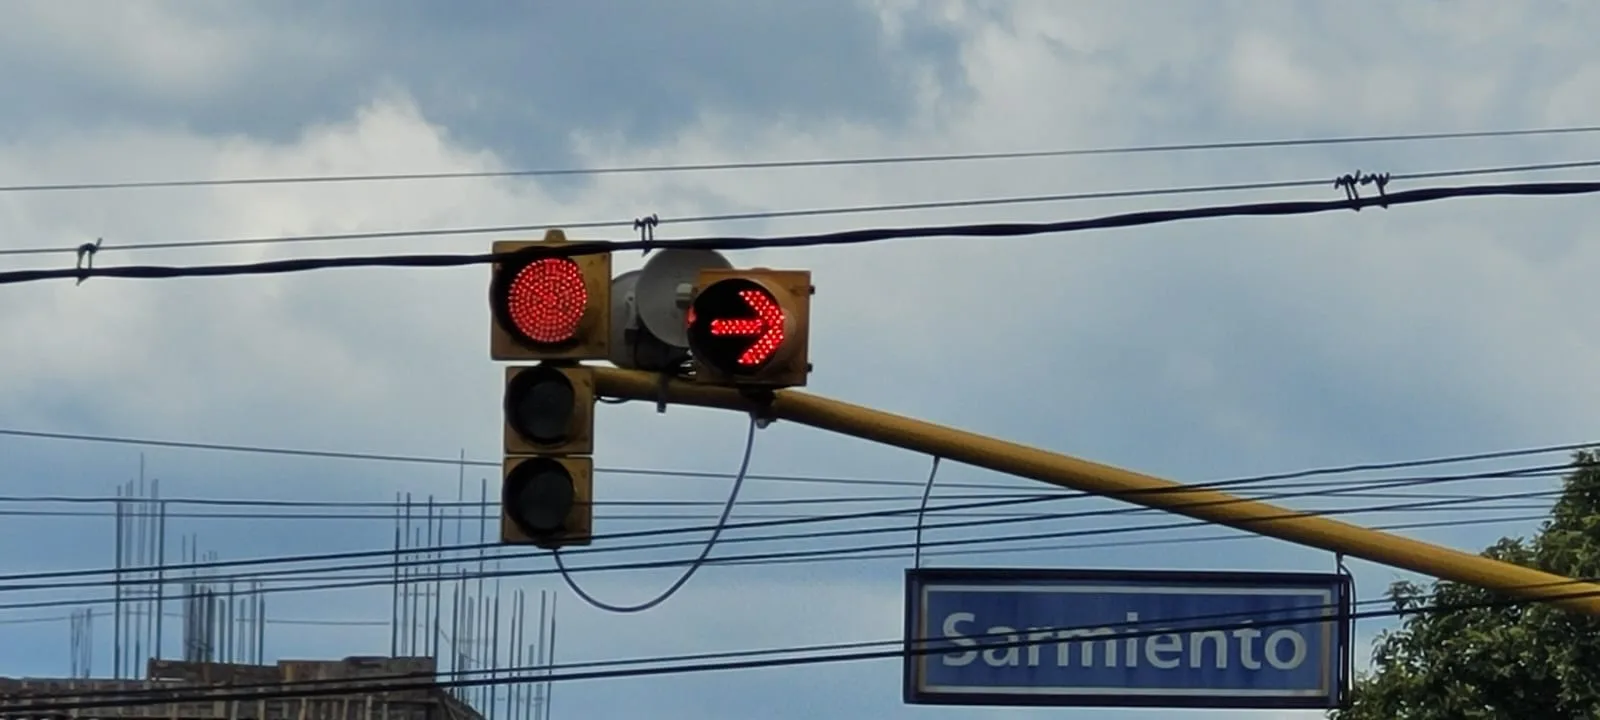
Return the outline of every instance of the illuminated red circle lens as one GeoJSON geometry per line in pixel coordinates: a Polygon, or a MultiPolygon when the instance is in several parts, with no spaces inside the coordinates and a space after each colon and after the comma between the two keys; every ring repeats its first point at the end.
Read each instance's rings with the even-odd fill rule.
{"type": "Polygon", "coordinates": [[[568,258],[546,258],[532,262],[520,270],[511,282],[507,298],[507,311],[518,332],[535,342],[549,344],[565,342],[574,337],[587,306],[588,296],[580,266],[568,258]]]}

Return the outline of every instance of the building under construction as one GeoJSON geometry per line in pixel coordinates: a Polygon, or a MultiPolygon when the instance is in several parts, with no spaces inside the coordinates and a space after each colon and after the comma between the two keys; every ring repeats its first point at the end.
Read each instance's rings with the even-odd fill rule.
{"type": "MultiPolygon", "coordinates": [[[[501,587],[499,559],[486,552],[491,520],[499,521],[486,479],[480,481],[479,500],[467,500],[463,474],[454,503],[397,495],[392,502],[338,503],[343,514],[323,517],[393,523],[393,568],[358,584],[388,589],[388,613],[375,613],[366,599],[358,616],[341,619],[268,615],[268,594],[299,591],[293,585],[315,577],[349,578],[337,565],[260,575],[235,568],[219,577],[197,565],[227,566],[215,551],[202,550],[196,536],[168,523],[205,516],[182,508],[207,500],[162,499],[158,480],[145,481],[142,457],[137,480],[120,485],[109,501],[115,539],[111,597],[97,602],[65,601],[85,607],[58,618],[23,617],[20,621],[63,620],[71,640],[63,678],[0,678],[0,717],[38,718],[87,717],[214,718],[236,720],[546,720],[551,708],[549,673],[555,653],[555,594],[501,587]],[[378,633],[387,633],[388,653],[340,660],[270,662],[284,635],[272,631],[307,627],[371,627],[372,636],[356,642],[380,654],[378,633]],[[25,709],[24,705],[74,705],[128,693],[169,692],[187,687],[219,699],[74,710],[25,709]],[[341,679],[365,688],[331,696],[323,683],[312,697],[292,698],[280,683],[341,679]],[[374,677],[408,675],[426,683],[453,680],[421,690],[374,692],[374,677]],[[229,701],[219,696],[256,692],[264,686],[274,700],[229,701]],[[185,572],[168,569],[174,559],[189,566],[185,572]]],[[[230,522],[245,522],[250,514],[232,512],[230,522]]],[[[278,524],[291,515],[262,515],[278,524]]]]}
{"type": "Polygon", "coordinates": [[[150,659],[144,680],[24,679],[0,678],[0,713],[9,718],[116,718],[137,717],[218,720],[485,720],[478,712],[438,685],[417,688],[414,680],[400,681],[400,677],[433,680],[437,669],[432,657],[388,658],[351,657],[340,661],[281,661],[273,666],[150,659]],[[72,708],[79,703],[102,704],[123,695],[149,694],[153,691],[178,694],[177,702],[127,704],[104,707],[72,708]],[[292,684],[316,681],[316,695],[295,697],[292,684]],[[405,682],[407,689],[376,691],[375,684],[405,682]],[[237,699],[259,691],[273,696],[262,699],[237,699]],[[340,681],[350,681],[350,693],[337,693],[340,681]]]}

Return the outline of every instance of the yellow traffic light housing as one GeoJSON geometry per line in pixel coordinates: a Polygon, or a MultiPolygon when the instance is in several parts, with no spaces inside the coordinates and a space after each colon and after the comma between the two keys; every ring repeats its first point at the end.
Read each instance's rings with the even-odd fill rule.
{"type": "Polygon", "coordinates": [[[594,441],[593,434],[595,394],[592,370],[586,367],[542,364],[536,366],[506,367],[504,401],[504,452],[509,455],[587,455],[593,453],[594,441]]]}
{"type": "Polygon", "coordinates": [[[550,549],[571,545],[587,545],[591,543],[593,527],[593,459],[586,456],[537,456],[506,456],[503,466],[501,541],[508,544],[531,544],[550,549]]]}
{"type": "Polygon", "coordinates": [[[814,291],[809,271],[708,268],[700,271],[685,319],[688,329],[688,342],[697,381],[712,384],[775,388],[805,386],[811,368],[808,358],[810,297],[814,291]]]}
{"type": "Polygon", "coordinates": [[[606,359],[610,353],[611,256],[609,252],[564,256],[550,254],[549,249],[568,243],[562,230],[549,230],[542,241],[499,241],[492,244],[493,254],[516,254],[492,265],[490,289],[491,323],[490,355],[493,360],[570,360],[606,359]]]}
{"type": "Polygon", "coordinates": [[[509,544],[532,544],[548,548],[588,544],[593,530],[592,493],[595,394],[592,368],[548,362],[537,365],[506,368],[504,400],[504,459],[501,511],[501,542],[509,544]]]}

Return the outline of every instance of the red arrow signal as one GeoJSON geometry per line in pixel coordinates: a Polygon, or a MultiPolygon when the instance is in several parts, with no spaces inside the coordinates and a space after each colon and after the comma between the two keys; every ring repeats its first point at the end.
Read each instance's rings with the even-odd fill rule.
{"type": "Polygon", "coordinates": [[[809,271],[759,269],[702,269],[697,279],[697,288],[685,312],[687,348],[693,361],[693,379],[696,383],[727,386],[780,388],[804,386],[811,367],[807,359],[809,303],[811,288],[809,271]]]}
{"type": "Polygon", "coordinates": [[[715,337],[750,337],[754,339],[739,356],[736,362],[741,366],[752,367],[759,366],[771,358],[785,339],[783,310],[771,295],[759,289],[747,288],[738,292],[738,296],[753,313],[755,317],[713,319],[709,324],[709,333],[715,337]]]}

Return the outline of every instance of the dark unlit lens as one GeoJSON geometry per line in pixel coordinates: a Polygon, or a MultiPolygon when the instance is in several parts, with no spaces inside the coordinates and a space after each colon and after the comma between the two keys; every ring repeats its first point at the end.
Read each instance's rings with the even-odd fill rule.
{"type": "Polygon", "coordinates": [[[513,499],[512,508],[526,530],[535,533],[547,533],[556,531],[562,528],[573,506],[575,498],[571,477],[559,468],[547,467],[534,470],[525,476],[513,499]]]}
{"type": "Polygon", "coordinates": [[[536,442],[550,444],[566,439],[572,419],[576,395],[575,390],[565,377],[558,373],[543,373],[531,382],[514,389],[518,393],[513,399],[512,412],[516,430],[527,439],[536,442]]]}

